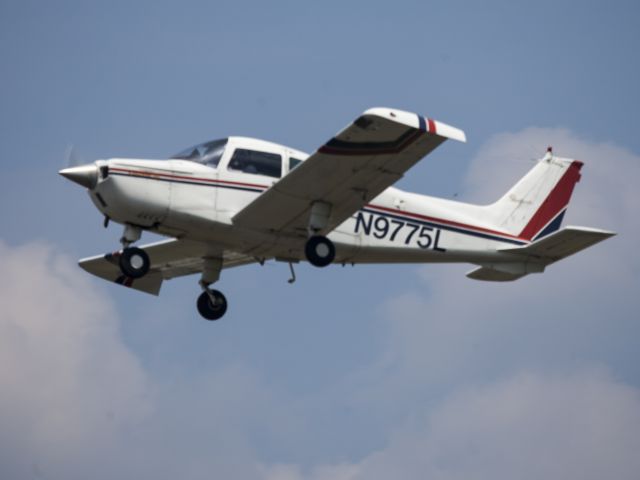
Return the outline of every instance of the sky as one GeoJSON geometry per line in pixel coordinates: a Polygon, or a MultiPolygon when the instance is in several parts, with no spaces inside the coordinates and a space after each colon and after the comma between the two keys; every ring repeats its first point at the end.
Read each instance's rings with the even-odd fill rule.
{"type": "Polygon", "coordinates": [[[0,163],[0,414],[0,477],[16,479],[211,478],[286,480],[429,478],[446,480],[503,478],[636,479],[640,471],[639,261],[637,252],[640,167],[640,138],[637,134],[640,69],[640,8],[636,2],[509,2],[349,1],[303,2],[197,1],[57,2],[0,0],[0,163]],[[165,158],[191,144],[228,135],[254,136],[311,152],[368,108],[378,105],[414,111],[465,130],[468,143],[447,142],[413,168],[396,186],[409,191],[482,203],[497,199],[552,145],[556,154],[586,163],[564,223],[614,230],[618,236],[512,284],[487,284],[465,278],[469,265],[407,265],[314,268],[300,264],[293,286],[285,263],[224,270],[219,286],[231,304],[223,321],[204,322],[195,309],[198,276],[167,281],[159,298],[106,283],[79,270],[77,259],[115,249],[122,231],[115,225],[103,230],[101,216],[81,189],[57,175],[71,143],[83,161],[114,157],[165,158]]]}

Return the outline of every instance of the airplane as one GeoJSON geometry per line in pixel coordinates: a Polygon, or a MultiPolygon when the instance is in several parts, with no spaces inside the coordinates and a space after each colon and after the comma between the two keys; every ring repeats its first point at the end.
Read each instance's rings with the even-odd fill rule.
{"type": "Polygon", "coordinates": [[[418,114],[390,108],[370,108],[311,155],[285,146],[252,138],[231,136],[190,147],[166,160],[112,158],[61,170],[58,174],[88,189],[89,196],[104,218],[105,228],[111,220],[124,226],[119,251],[80,260],[78,264],[92,275],[157,296],[164,280],[199,273],[201,293],[197,300],[197,311],[207,320],[219,320],[227,311],[227,298],[211,286],[219,280],[222,269],[274,260],[288,262],[291,272],[290,282],[295,281],[293,264],[305,260],[317,267],[338,264],[430,263],[470,263],[476,267],[466,275],[472,279],[490,281],[512,281],[533,273],[543,272],[547,266],[614,235],[612,231],[581,227],[560,228],[583,162],[555,156],[550,149],[521,180],[493,204],[478,205],[402,191],[392,186],[416,163],[448,139],[467,142],[464,131],[418,114]],[[145,230],[171,238],[139,247],[134,245],[145,230]]]}

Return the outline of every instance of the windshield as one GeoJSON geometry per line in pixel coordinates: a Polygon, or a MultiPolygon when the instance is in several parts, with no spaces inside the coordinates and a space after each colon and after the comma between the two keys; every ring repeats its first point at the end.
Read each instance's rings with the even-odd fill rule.
{"type": "Polygon", "coordinates": [[[171,159],[180,159],[192,161],[207,165],[216,168],[224,152],[228,139],[226,138],[207,142],[188,148],[172,156],[171,159]]]}

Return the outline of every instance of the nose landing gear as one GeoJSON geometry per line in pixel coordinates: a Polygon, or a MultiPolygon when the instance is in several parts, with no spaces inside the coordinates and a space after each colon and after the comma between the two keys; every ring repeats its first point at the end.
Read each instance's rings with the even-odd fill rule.
{"type": "Polygon", "coordinates": [[[198,311],[203,318],[213,321],[220,319],[227,312],[227,301],[224,295],[219,290],[208,288],[219,279],[222,266],[222,258],[206,257],[204,259],[202,275],[199,283],[203,290],[197,300],[197,307],[198,311]]]}
{"type": "Polygon", "coordinates": [[[198,297],[197,306],[198,311],[203,318],[213,321],[220,319],[226,312],[227,308],[227,301],[225,296],[220,291],[213,289],[207,289],[198,297]]]}

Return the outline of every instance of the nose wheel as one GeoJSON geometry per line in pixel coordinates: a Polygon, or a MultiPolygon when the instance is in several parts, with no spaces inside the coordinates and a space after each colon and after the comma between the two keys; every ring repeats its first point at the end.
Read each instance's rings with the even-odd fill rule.
{"type": "Polygon", "coordinates": [[[198,311],[202,317],[208,320],[213,321],[220,319],[225,313],[227,309],[227,301],[224,295],[220,291],[213,289],[207,289],[198,297],[197,304],[198,311]]]}
{"type": "Polygon", "coordinates": [[[203,258],[203,264],[202,275],[199,283],[203,291],[197,299],[197,307],[198,311],[202,317],[208,320],[213,321],[220,319],[227,312],[227,301],[224,295],[220,291],[210,288],[210,285],[218,281],[222,268],[223,262],[221,257],[212,256],[203,258]]]}
{"type": "Polygon", "coordinates": [[[317,235],[309,238],[305,246],[305,255],[308,261],[313,265],[317,267],[324,267],[332,263],[335,258],[335,247],[332,241],[323,236],[317,235]]]}

